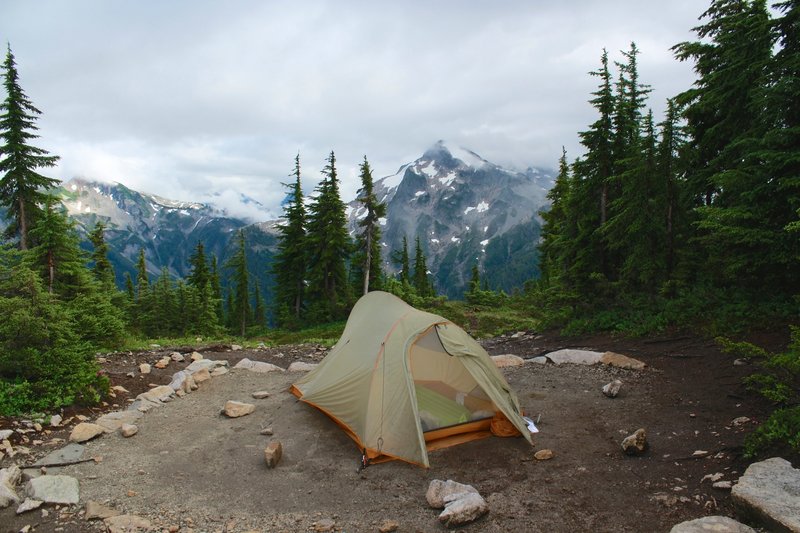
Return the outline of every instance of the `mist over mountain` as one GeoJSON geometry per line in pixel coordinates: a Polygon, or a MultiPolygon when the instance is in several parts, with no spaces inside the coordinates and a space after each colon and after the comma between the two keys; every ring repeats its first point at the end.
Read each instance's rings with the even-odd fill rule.
{"type": "MultiPolygon", "coordinates": [[[[376,180],[375,189],[378,198],[387,203],[387,216],[382,221],[382,248],[387,271],[397,271],[390,259],[391,251],[401,249],[403,236],[407,236],[412,257],[415,238],[419,235],[437,291],[450,297],[460,297],[464,290],[472,265],[477,264],[491,288],[509,291],[538,274],[537,246],[540,229],[539,210],[546,205],[546,194],[553,182],[552,171],[534,168],[521,172],[502,168],[463,148],[439,141],[415,161],[403,165],[395,174],[376,180]]],[[[82,233],[87,233],[99,218],[107,225],[106,238],[119,283],[122,287],[125,271],[135,277],[135,265],[140,249],[144,249],[149,273],[155,277],[165,268],[175,278],[189,275],[189,260],[198,242],[203,242],[207,254],[217,256],[221,268],[233,251],[231,237],[239,228],[244,228],[248,245],[249,270],[258,278],[268,299],[272,283],[269,271],[277,243],[276,219],[253,223],[211,203],[174,201],[131,189],[119,183],[110,183],[75,178],[63,184],[58,194],[82,233]]],[[[364,212],[356,199],[347,204],[350,229],[353,235],[364,212]]],[[[262,209],[256,202],[237,192],[227,191],[255,209],[262,209]]]]}

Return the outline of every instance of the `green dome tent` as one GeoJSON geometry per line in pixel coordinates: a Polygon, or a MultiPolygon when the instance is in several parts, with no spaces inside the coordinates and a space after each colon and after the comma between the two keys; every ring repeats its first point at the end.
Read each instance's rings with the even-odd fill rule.
{"type": "Polygon", "coordinates": [[[371,462],[399,459],[429,468],[428,451],[496,434],[501,436],[522,435],[530,442],[531,437],[521,413],[518,399],[483,348],[463,330],[445,318],[415,309],[393,295],[377,291],[363,296],[353,308],[341,338],[317,367],[291,386],[291,390],[297,397],[327,414],[349,434],[371,462]]]}

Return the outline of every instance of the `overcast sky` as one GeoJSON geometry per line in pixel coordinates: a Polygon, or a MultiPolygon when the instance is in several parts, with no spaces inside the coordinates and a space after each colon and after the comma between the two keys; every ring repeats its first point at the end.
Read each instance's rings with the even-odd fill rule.
{"type": "Polygon", "coordinates": [[[356,194],[358,165],[366,154],[377,178],[392,174],[441,138],[470,149],[494,163],[513,168],[532,166],[555,168],[563,144],[571,160],[581,154],[577,134],[597,118],[588,102],[598,81],[586,73],[598,68],[603,47],[614,61],[635,41],[640,49],[640,79],[653,87],[650,104],[660,121],[666,99],[690,87],[694,79],[692,65],[676,61],[669,49],[676,43],[696,38],[691,31],[709,2],[697,0],[470,1],[466,0],[340,1],[81,0],[59,1],[3,0],[0,4],[0,40],[9,43],[16,58],[22,89],[42,112],[38,145],[61,157],[60,166],[45,173],[63,180],[76,176],[120,182],[132,188],[179,200],[204,200],[218,194],[217,201],[232,208],[239,193],[254,197],[278,215],[295,154],[300,152],[305,190],[313,190],[329,152],[335,150],[346,202],[356,194]]]}

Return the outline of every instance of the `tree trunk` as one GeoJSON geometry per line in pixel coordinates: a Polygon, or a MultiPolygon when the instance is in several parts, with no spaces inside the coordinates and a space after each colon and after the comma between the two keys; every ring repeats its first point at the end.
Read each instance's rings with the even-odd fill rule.
{"type": "Polygon", "coordinates": [[[55,274],[55,266],[53,254],[52,252],[48,252],[48,259],[49,281],[49,292],[52,296],[53,290],[55,274]]]}
{"type": "Polygon", "coordinates": [[[368,225],[366,233],[366,256],[364,269],[363,290],[363,295],[366,295],[369,291],[370,265],[371,267],[371,251],[372,229],[371,225],[368,225]]]}
{"type": "Polygon", "coordinates": [[[19,221],[20,241],[20,250],[28,250],[28,232],[24,199],[21,196],[19,199],[19,209],[20,217],[19,221]]]}

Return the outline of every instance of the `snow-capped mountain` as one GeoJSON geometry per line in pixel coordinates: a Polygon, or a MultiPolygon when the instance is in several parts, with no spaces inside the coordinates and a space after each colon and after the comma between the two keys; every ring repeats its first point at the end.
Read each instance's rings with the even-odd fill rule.
{"type": "MultiPolygon", "coordinates": [[[[375,191],[379,199],[387,204],[387,216],[381,223],[383,227],[382,244],[387,267],[392,271],[397,269],[389,260],[391,252],[401,248],[404,235],[408,238],[411,257],[417,235],[428,259],[428,266],[438,290],[450,296],[461,296],[473,264],[477,264],[491,287],[511,290],[538,273],[536,250],[540,227],[539,210],[547,204],[546,194],[553,184],[553,172],[542,169],[530,168],[523,172],[505,169],[484,159],[472,151],[440,140],[415,161],[404,165],[394,174],[375,181],[375,191]]],[[[351,229],[357,232],[357,223],[364,215],[364,208],[355,200],[349,204],[349,218],[351,229]]]]}
{"type": "Polygon", "coordinates": [[[138,192],[118,183],[108,183],[74,178],[63,184],[60,193],[63,203],[81,231],[87,234],[98,220],[102,220],[107,228],[105,237],[110,249],[110,258],[115,267],[118,284],[122,283],[125,271],[135,277],[135,267],[140,249],[144,249],[149,273],[155,276],[165,267],[175,277],[185,277],[189,272],[188,261],[198,242],[202,241],[207,254],[215,254],[221,268],[231,251],[231,234],[244,226],[251,252],[249,257],[253,271],[265,274],[272,255],[270,250],[275,244],[275,234],[248,225],[248,221],[228,215],[225,211],[210,204],[169,200],[156,195],[138,192]]]}

